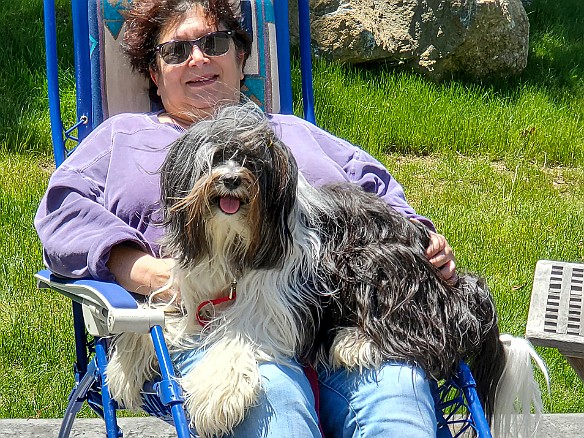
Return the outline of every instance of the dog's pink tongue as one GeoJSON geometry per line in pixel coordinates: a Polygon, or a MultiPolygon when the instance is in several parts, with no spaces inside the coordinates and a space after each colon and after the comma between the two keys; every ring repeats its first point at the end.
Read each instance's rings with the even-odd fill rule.
{"type": "Polygon", "coordinates": [[[234,214],[239,210],[240,206],[240,200],[234,197],[229,196],[225,196],[220,198],[219,202],[219,206],[222,211],[227,214],[234,214]]]}

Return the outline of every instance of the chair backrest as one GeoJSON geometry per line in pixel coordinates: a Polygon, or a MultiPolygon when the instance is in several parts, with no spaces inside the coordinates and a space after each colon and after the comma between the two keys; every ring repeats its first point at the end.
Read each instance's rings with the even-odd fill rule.
{"type": "MultiPolygon", "coordinates": [[[[123,112],[139,112],[151,110],[146,79],[132,72],[128,62],[120,49],[120,40],[124,30],[124,11],[128,9],[132,0],[72,0],[73,29],[74,33],[77,123],[64,131],[61,119],[56,51],[55,0],[45,0],[45,32],[47,59],[47,72],[53,148],[57,167],[65,159],[68,151],[65,145],[67,140],[80,141],[107,117],[123,112]],[[73,130],[78,134],[74,138],[73,130]]],[[[246,77],[241,91],[266,111],[293,114],[290,63],[290,45],[288,22],[288,0],[240,0],[242,24],[253,37],[252,51],[244,71],[246,77]]],[[[312,82],[310,60],[310,40],[308,19],[308,0],[299,0],[304,3],[302,21],[306,21],[305,30],[309,34],[301,35],[300,43],[309,47],[300,51],[309,54],[302,62],[303,107],[308,120],[314,123],[312,107],[312,82]]]]}

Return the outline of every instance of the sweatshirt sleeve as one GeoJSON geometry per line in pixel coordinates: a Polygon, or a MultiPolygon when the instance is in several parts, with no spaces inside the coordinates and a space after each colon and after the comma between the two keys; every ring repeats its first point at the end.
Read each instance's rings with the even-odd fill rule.
{"type": "Polygon", "coordinates": [[[435,225],[427,218],[418,214],[408,203],[402,186],[389,172],[381,163],[363,150],[356,148],[351,158],[344,167],[350,180],[362,186],[365,191],[375,193],[389,205],[409,218],[418,220],[431,230],[435,232],[435,225]]]}
{"type": "Polygon", "coordinates": [[[419,221],[435,232],[435,227],[429,219],[417,214],[413,208],[408,204],[403,188],[399,183],[380,162],[362,149],[319,128],[303,120],[293,116],[272,115],[276,133],[291,149],[303,174],[309,183],[318,186],[343,180],[347,180],[360,185],[365,191],[376,194],[391,207],[408,217],[419,221]]]}
{"type": "Polygon", "coordinates": [[[60,167],[52,175],[46,192],[37,211],[34,224],[42,244],[45,265],[54,272],[63,276],[75,278],[88,277],[108,281],[115,280],[106,265],[112,246],[122,242],[132,242],[145,251],[152,253],[150,246],[142,235],[104,207],[104,189],[107,177],[111,154],[112,140],[111,124],[106,123],[95,130],[60,167]]]}

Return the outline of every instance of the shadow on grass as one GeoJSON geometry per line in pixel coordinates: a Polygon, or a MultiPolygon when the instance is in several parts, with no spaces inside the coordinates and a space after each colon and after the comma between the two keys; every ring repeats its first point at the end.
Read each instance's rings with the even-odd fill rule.
{"type": "MultiPolygon", "coordinates": [[[[530,25],[530,47],[527,66],[523,73],[517,77],[511,78],[476,81],[466,78],[459,77],[436,84],[438,88],[449,87],[454,82],[473,88],[478,86],[512,100],[519,96],[518,90],[525,86],[538,88],[551,97],[561,100],[577,94],[584,99],[584,2],[580,0],[565,0],[559,5],[556,0],[535,0],[527,9],[530,25]]],[[[344,66],[348,74],[355,75],[365,81],[381,73],[399,70],[395,62],[389,61],[385,63],[373,63],[354,66],[344,66]]]]}

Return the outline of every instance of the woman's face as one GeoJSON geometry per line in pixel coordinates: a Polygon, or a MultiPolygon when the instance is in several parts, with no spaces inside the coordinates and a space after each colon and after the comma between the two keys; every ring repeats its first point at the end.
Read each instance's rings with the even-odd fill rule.
{"type": "MultiPolygon", "coordinates": [[[[180,64],[167,64],[157,55],[157,70],[151,70],[151,76],[158,88],[158,94],[161,98],[165,109],[169,114],[179,119],[190,121],[194,121],[212,114],[217,106],[221,104],[240,101],[240,82],[243,78],[243,69],[242,56],[236,52],[235,43],[231,39],[229,51],[225,55],[211,57],[204,54],[198,47],[194,47],[190,57],[184,62],[180,64]]],[[[226,29],[218,29],[214,26],[209,25],[202,7],[195,6],[178,21],[163,29],[160,36],[159,44],[172,40],[194,40],[213,31],[226,29]]]]}

